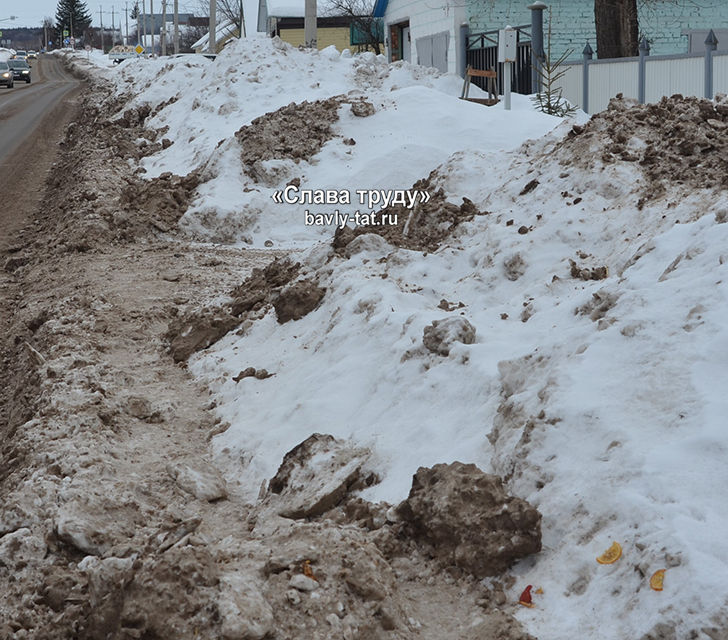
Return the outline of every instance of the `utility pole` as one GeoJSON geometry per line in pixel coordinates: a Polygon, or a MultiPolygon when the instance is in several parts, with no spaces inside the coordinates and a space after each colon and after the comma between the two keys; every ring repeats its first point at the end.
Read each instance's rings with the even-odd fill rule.
{"type": "Polygon", "coordinates": [[[145,0],[142,0],[142,10],[143,32],[143,46],[146,50],[147,44],[147,29],[146,10],[145,6],[146,4],[145,0]]]}
{"type": "Polygon", "coordinates": [[[140,20],[138,1],[135,3],[136,11],[136,21],[137,41],[137,45],[141,44],[140,33],[140,20]]]}
{"type": "Polygon", "coordinates": [[[317,0],[305,0],[304,31],[304,46],[310,48],[317,48],[317,0]]]}
{"type": "Polygon", "coordinates": [[[178,4],[178,0],[174,0],[174,51],[175,55],[179,54],[179,21],[178,4]]]}
{"type": "Polygon", "coordinates": [[[160,33],[161,55],[166,57],[167,53],[167,37],[166,24],[166,12],[167,0],[162,0],[162,27],[160,33]]]}
{"type": "Polygon", "coordinates": [[[124,44],[127,45],[129,44],[129,33],[128,12],[128,3],[125,2],[125,16],[126,34],[126,38],[124,44]]]}
{"type": "Polygon", "coordinates": [[[100,25],[101,41],[101,50],[103,54],[104,52],[104,38],[103,21],[102,12],[102,8],[101,4],[99,9],[100,21],[100,25]]]}
{"type": "Polygon", "coordinates": [[[156,22],[153,7],[153,0],[150,0],[150,11],[152,23],[151,28],[151,48],[153,58],[156,54],[155,49],[155,32],[156,22]]]}
{"type": "Polygon", "coordinates": [[[112,43],[111,41],[112,47],[113,47],[115,43],[115,22],[114,17],[115,19],[114,11],[114,7],[112,4],[112,23],[111,28],[112,30],[111,35],[112,43]]]}
{"type": "Polygon", "coordinates": [[[209,23],[208,46],[208,52],[212,54],[216,54],[216,0],[210,0],[210,14],[209,23]]]}

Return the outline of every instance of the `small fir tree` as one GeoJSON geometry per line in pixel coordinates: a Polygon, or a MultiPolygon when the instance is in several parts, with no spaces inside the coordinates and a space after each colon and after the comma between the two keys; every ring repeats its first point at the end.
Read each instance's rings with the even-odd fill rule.
{"type": "Polygon", "coordinates": [[[542,112],[560,117],[565,117],[574,113],[577,109],[562,97],[562,89],[558,84],[560,79],[566,74],[567,70],[561,67],[563,63],[574,50],[566,50],[556,61],[552,61],[551,50],[551,12],[549,8],[549,23],[547,35],[547,51],[545,59],[542,64],[537,67],[537,72],[540,78],[542,90],[535,95],[532,99],[536,107],[542,112]]]}

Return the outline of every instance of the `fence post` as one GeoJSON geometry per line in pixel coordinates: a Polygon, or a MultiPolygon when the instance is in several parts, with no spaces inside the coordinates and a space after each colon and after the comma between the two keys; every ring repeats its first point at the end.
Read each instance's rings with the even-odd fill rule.
{"type": "Polygon", "coordinates": [[[644,104],[645,102],[645,86],[646,64],[646,58],[649,54],[650,46],[645,36],[643,36],[639,43],[639,64],[638,87],[638,99],[639,103],[644,104]]]}
{"type": "Polygon", "coordinates": [[[531,13],[531,93],[537,93],[541,91],[541,79],[539,70],[545,55],[543,47],[543,11],[548,7],[545,3],[538,0],[527,6],[531,13]]]}
{"type": "Polygon", "coordinates": [[[469,27],[468,23],[462,23],[460,26],[460,56],[458,62],[458,73],[461,77],[465,77],[467,62],[469,27]]]}
{"type": "Polygon", "coordinates": [[[582,110],[586,113],[588,113],[589,105],[589,62],[593,56],[593,50],[587,41],[586,45],[582,51],[583,57],[583,67],[582,74],[583,78],[582,101],[582,110]]]}
{"type": "Polygon", "coordinates": [[[712,29],[711,29],[704,43],[705,45],[705,63],[704,88],[705,98],[712,100],[714,96],[713,95],[713,53],[717,48],[718,41],[712,29]]]}

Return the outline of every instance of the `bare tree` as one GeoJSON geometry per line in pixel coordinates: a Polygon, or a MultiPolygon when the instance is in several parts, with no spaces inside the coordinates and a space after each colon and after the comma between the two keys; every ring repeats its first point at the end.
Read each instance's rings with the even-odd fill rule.
{"type": "Polygon", "coordinates": [[[326,14],[330,16],[344,16],[350,19],[352,32],[361,49],[367,50],[371,48],[376,54],[380,54],[383,43],[383,34],[381,19],[373,17],[374,0],[327,0],[326,14]]]}
{"type": "MultiPolygon", "coordinates": [[[[223,20],[218,19],[218,27],[220,22],[228,21],[234,24],[241,38],[246,35],[244,13],[242,0],[217,0],[217,13],[223,20]]],[[[199,6],[204,15],[209,15],[210,4],[208,0],[200,0],[199,6]]]]}

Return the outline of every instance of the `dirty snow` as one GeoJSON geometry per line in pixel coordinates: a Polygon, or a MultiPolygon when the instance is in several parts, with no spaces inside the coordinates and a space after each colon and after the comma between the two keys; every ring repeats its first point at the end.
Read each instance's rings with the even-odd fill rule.
{"type": "Polygon", "coordinates": [[[617,640],[642,637],[661,622],[676,629],[677,638],[688,638],[688,630],[718,626],[728,607],[728,519],[722,489],[728,485],[725,380],[728,236],[726,190],[670,190],[653,202],[637,206],[645,184],[640,167],[624,162],[589,169],[560,163],[554,150],[573,124],[533,112],[527,99],[515,96],[512,112],[457,101],[461,79],[400,63],[391,66],[371,55],[350,57],[328,50],[311,55],[275,42],[253,40],[230,47],[214,62],[197,58],[126,63],[106,74],[124,95],[134,79],[133,105],[177,99],[147,121],[174,144],[141,162],[148,177],[203,167],[208,176],[180,225],[197,238],[260,246],[269,239],[276,248],[301,248],[302,275],[328,290],[319,308],[298,321],[278,324],[273,309],[241,333],[234,332],[191,362],[192,371],[211,387],[220,416],[232,426],[213,443],[228,483],[254,500],[262,480],[272,477],[284,453],[315,431],[372,447],[382,482],[362,493],[369,500],[402,501],[418,467],[460,460],[504,476],[515,494],[536,506],[543,515],[544,552],[515,566],[511,600],[529,583],[544,588],[533,609],[518,609],[519,619],[541,640],[583,637],[617,640]],[[468,196],[486,214],[462,225],[437,252],[425,254],[376,243],[346,260],[329,247],[332,230],[303,225],[303,205],[275,205],[271,195],[296,176],[309,188],[407,188],[437,167],[437,181],[454,204],[468,196]],[[338,134],[313,158],[290,167],[278,183],[263,188],[244,174],[234,133],[255,118],[293,102],[322,99],[343,93],[374,103],[376,114],[357,119],[344,104],[334,125],[338,134]],[[454,343],[447,357],[433,354],[422,345],[423,330],[434,321],[457,315],[466,319],[477,329],[474,344],[454,343]],[[599,565],[594,559],[615,540],[623,544],[623,557],[613,565],[599,565]],[[606,278],[592,281],[573,276],[570,260],[583,269],[607,267],[606,278]],[[250,365],[276,374],[266,380],[232,378],[250,365]],[[664,592],[651,591],[647,581],[654,570],[667,568],[664,592]]]}

